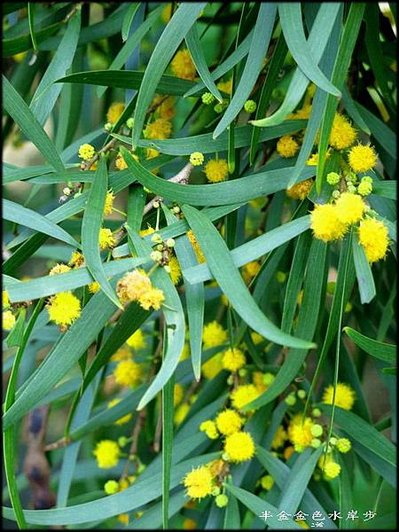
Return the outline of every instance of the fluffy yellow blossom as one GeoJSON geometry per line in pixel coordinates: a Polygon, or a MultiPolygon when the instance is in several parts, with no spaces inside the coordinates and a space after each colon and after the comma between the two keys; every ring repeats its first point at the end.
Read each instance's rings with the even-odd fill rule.
{"type": "Polygon", "coordinates": [[[71,270],[70,266],[69,266],[65,264],[57,263],[49,272],[49,274],[50,276],[58,274],[65,273],[71,270]]]}
{"type": "Polygon", "coordinates": [[[118,170],[123,170],[127,168],[128,166],[123,157],[121,154],[118,154],[115,160],[115,165],[118,170]]]}
{"type": "Polygon", "coordinates": [[[239,431],[243,425],[244,421],[240,415],[235,410],[231,409],[226,409],[219,413],[215,420],[217,428],[220,433],[227,436],[239,431]]]}
{"type": "Polygon", "coordinates": [[[289,446],[284,449],[283,454],[285,460],[288,461],[289,459],[295,451],[294,447],[293,446],[289,446]]]}
{"type": "Polygon", "coordinates": [[[201,365],[201,369],[204,376],[208,379],[212,379],[219,373],[223,370],[222,359],[224,353],[218,353],[201,365]]]}
{"type": "Polygon", "coordinates": [[[91,145],[86,143],[86,144],[81,145],[78,151],[78,156],[83,159],[83,160],[88,161],[94,157],[95,153],[95,148],[91,145]]]}
{"type": "Polygon", "coordinates": [[[200,152],[192,152],[190,156],[190,163],[194,166],[199,166],[203,164],[204,160],[204,155],[200,152]]]}
{"type": "Polygon", "coordinates": [[[130,359],[124,360],[118,363],[113,372],[114,377],[116,383],[122,386],[126,386],[131,387],[136,385],[140,382],[142,374],[141,368],[140,364],[137,363],[130,359]]]}
{"type": "Polygon", "coordinates": [[[139,235],[142,237],[144,237],[154,233],[155,231],[156,230],[152,227],[150,226],[149,225],[147,229],[140,230],[139,235]]]}
{"type": "Polygon", "coordinates": [[[76,251],[74,252],[73,252],[70,259],[68,263],[71,267],[79,267],[83,265],[84,265],[85,260],[83,254],[77,251],[76,251]]]}
{"type": "Polygon", "coordinates": [[[48,304],[46,306],[50,320],[63,327],[70,325],[80,316],[81,310],[81,305],[79,299],[69,291],[67,292],[61,292],[51,297],[48,304]]]}
{"type": "Polygon", "coordinates": [[[244,265],[243,270],[243,277],[246,283],[249,283],[253,277],[255,277],[260,270],[261,266],[260,262],[256,261],[251,261],[244,265]]]}
{"type": "Polygon", "coordinates": [[[164,95],[156,95],[153,100],[152,103],[153,106],[157,106],[155,111],[158,116],[169,120],[172,119],[175,114],[174,106],[175,104],[175,98],[172,96],[165,97],[164,95]]]}
{"type": "Polygon", "coordinates": [[[287,196],[292,197],[290,198],[302,200],[306,198],[309,193],[311,188],[313,184],[313,180],[311,179],[307,179],[303,181],[294,185],[286,190],[286,192],[287,196]]]}
{"type": "Polygon", "coordinates": [[[288,438],[294,446],[294,447],[297,452],[302,452],[305,448],[310,446],[312,441],[314,437],[311,430],[313,425],[312,419],[308,417],[302,418],[302,414],[300,413],[292,418],[288,427],[288,438]]]}
{"type": "Polygon", "coordinates": [[[256,399],[259,395],[259,392],[256,387],[252,384],[245,384],[243,385],[239,385],[231,394],[231,399],[233,407],[239,410],[256,399]]]}
{"type": "Polygon", "coordinates": [[[186,518],[183,522],[182,527],[184,530],[193,530],[197,529],[197,522],[194,520],[190,518],[186,518]]]}
{"type": "Polygon", "coordinates": [[[4,308],[8,308],[10,305],[9,295],[7,290],[3,290],[2,293],[2,307],[4,308]]]}
{"type": "Polygon", "coordinates": [[[255,371],[252,375],[252,381],[255,386],[260,393],[264,392],[267,388],[263,380],[263,373],[259,371],[255,371]]]}
{"type": "Polygon", "coordinates": [[[205,497],[211,494],[213,487],[213,479],[208,467],[204,466],[200,466],[194,469],[190,472],[184,477],[183,483],[186,489],[187,496],[193,499],[200,499],[205,497]]]}
{"type": "Polygon", "coordinates": [[[239,431],[241,432],[236,432],[226,437],[224,448],[225,453],[229,456],[229,461],[236,462],[242,462],[250,459],[254,456],[255,452],[255,445],[252,437],[248,432],[239,431]]]}
{"type": "Polygon", "coordinates": [[[120,361],[130,359],[132,355],[130,350],[125,347],[120,347],[111,357],[111,361],[120,361]]]}
{"type": "Polygon", "coordinates": [[[338,113],[337,112],[334,118],[330,135],[329,144],[334,148],[338,150],[342,150],[347,148],[351,146],[354,142],[356,138],[356,132],[352,125],[346,117],[338,113]]]}
{"type": "Polygon", "coordinates": [[[227,332],[218,322],[214,320],[214,321],[208,323],[204,326],[202,338],[204,349],[209,349],[209,348],[218,346],[227,342],[227,332]]]}
{"type": "Polygon", "coordinates": [[[15,325],[16,319],[12,312],[9,310],[7,310],[2,312],[2,329],[7,331],[11,330],[14,326],[15,325]]]}
{"type": "Polygon", "coordinates": [[[143,332],[139,329],[138,328],[126,341],[127,345],[135,350],[139,350],[142,349],[146,347],[146,343],[145,338],[143,332]]]}
{"type": "Polygon", "coordinates": [[[175,407],[182,402],[182,401],[184,397],[184,389],[182,385],[178,383],[176,383],[174,387],[174,400],[173,402],[175,407]]]}
{"type": "Polygon", "coordinates": [[[114,124],[116,123],[122,114],[125,108],[125,106],[123,102],[115,102],[113,103],[112,103],[107,112],[106,116],[109,123],[114,124]]]}
{"type": "Polygon", "coordinates": [[[377,160],[377,155],[373,147],[369,145],[358,144],[358,145],[352,147],[349,152],[348,157],[349,164],[353,171],[357,172],[355,173],[365,172],[371,169],[376,166],[377,160]]]}
{"type": "Polygon", "coordinates": [[[172,281],[174,285],[177,285],[182,277],[182,274],[179,262],[175,256],[172,256],[169,261],[168,265],[170,269],[170,274],[169,272],[172,281]]]}
{"type": "Polygon", "coordinates": [[[146,159],[148,159],[148,160],[159,156],[160,154],[161,153],[157,150],[152,148],[146,148],[146,159]]]}
{"type": "Polygon", "coordinates": [[[118,521],[122,524],[126,526],[129,524],[129,514],[127,513],[122,513],[117,516],[118,521]]]}
{"type": "Polygon", "coordinates": [[[330,454],[320,456],[318,461],[318,465],[323,472],[324,476],[326,480],[331,480],[335,478],[340,474],[341,470],[340,464],[336,463],[330,454]]]}
{"type": "Polygon", "coordinates": [[[274,480],[272,476],[270,475],[265,475],[260,479],[261,483],[261,487],[265,490],[268,491],[272,488],[274,484],[274,480]]]}
{"type": "Polygon", "coordinates": [[[312,106],[310,103],[303,105],[303,107],[299,109],[294,113],[290,114],[287,118],[292,119],[308,119],[310,116],[312,108],[312,106]]]}
{"type": "Polygon", "coordinates": [[[226,159],[211,159],[205,164],[204,171],[209,182],[215,183],[220,182],[226,180],[228,173],[228,165],[226,159]]]}
{"type": "Polygon", "coordinates": [[[254,331],[252,331],[251,334],[251,338],[254,344],[257,345],[260,343],[262,343],[264,341],[264,337],[262,336],[258,333],[254,331]]]}
{"type": "Polygon", "coordinates": [[[353,224],[359,221],[362,217],[366,208],[366,206],[363,200],[359,195],[348,192],[343,192],[336,201],[335,206],[335,210],[338,220],[343,224],[353,224]]]}
{"type": "Polygon", "coordinates": [[[163,8],[161,14],[161,19],[165,24],[168,23],[172,15],[172,3],[166,3],[163,8]]]}
{"type": "Polygon", "coordinates": [[[88,285],[89,292],[95,294],[93,293],[97,293],[100,289],[101,287],[99,283],[100,282],[95,281],[88,285]]]}
{"type": "MultiPolygon", "coordinates": [[[[318,165],[319,155],[318,153],[314,153],[316,154],[312,154],[309,159],[308,159],[306,164],[312,166],[316,166],[318,165]]],[[[326,154],[325,159],[328,159],[330,156],[330,150],[328,150],[326,154]]]]}
{"type": "Polygon", "coordinates": [[[101,228],[99,234],[99,245],[101,250],[104,250],[108,248],[112,248],[116,244],[116,240],[114,236],[113,235],[111,230],[107,228],[101,228]]]}
{"type": "Polygon", "coordinates": [[[146,126],[144,133],[145,138],[150,139],[167,139],[170,137],[172,130],[172,124],[169,120],[162,118],[158,118],[146,126]]]}
{"type": "Polygon", "coordinates": [[[222,362],[223,368],[231,372],[235,372],[242,368],[246,364],[246,359],[244,353],[240,349],[236,348],[228,348],[223,354],[222,362]]]}
{"type": "MultiPolygon", "coordinates": [[[[335,392],[335,405],[343,409],[347,410],[351,410],[355,401],[356,396],[354,391],[348,384],[338,382],[335,392]]],[[[324,391],[322,399],[323,403],[332,405],[333,401],[334,385],[329,385],[324,391]]]]}
{"type": "Polygon", "coordinates": [[[298,142],[291,136],[287,135],[281,137],[277,143],[276,149],[279,155],[284,158],[289,158],[294,156],[297,152],[299,148],[298,142]]]}
{"type": "Polygon", "coordinates": [[[231,95],[232,91],[232,78],[228,79],[230,80],[225,81],[221,81],[218,83],[217,84],[217,88],[227,94],[231,95]]]}
{"type": "Polygon", "coordinates": [[[208,438],[213,439],[217,439],[219,434],[216,425],[214,421],[210,420],[205,420],[207,421],[202,422],[199,427],[200,431],[205,433],[208,438]]]}
{"type": "Polygon", "coordinates": [[[372,218],[366,218],[360,222],[358,235],[360,244],[363,248],[368,261],[372,263],[384,258],[387,252],[389,243],[388,229],[382,221],[372,218]]]}
{"type": "Polygon", "coordinates": [[[186,48],[177,52],[173,59],[171,63],[171,69],[174,74],[178,77],[182,79],[193,80],[196,76],[196,69],[191,57],[190,53],[186,48]]]}
{"type": "Polygon", "coordinates": [[[112,191],[113,190],[109,190],[106,195],[103,214],[105,215],[105,216],[112,213],[113,208],[113,204],[115,196],[112,191]]]}
{"type": "Polygon", "coordinates": [[[111,468],[116,466],[119,460],[120,454],[120,449],[116,442],[111,440],[103,440],[98,442],[95,449],[94,449],[93,453],[96,458],[98,467],[105,469],[111,468]]]}
{"type": "Polygon", "coordinates": [[[336,206],[331,204],[317,204],[311,214],[311,227],[313,231],[314,237],[322,240],[325,242],[341,239],[344,235],[347,229],[347,225],[341,222],[338,217],[336,206]]]}
{"type": "Polygon", "coordinates": [[[197,240],[192,230],[187,231],[187,236],[190,242],[193,247],[197,259],[199,263],[201,263],[205,262],[205,257],[197,240]]]}
{"type": "Polygon", "coordinates": [[[118,282],[116,288],[117,294],[123,303],[130,301],[136,301],[152,288],[151,281],[145,271],[141,269],[137,269],[132,272],[129,272],[122,277],[118,282]]]}
{"type": "Polygon", "coordinates": [[[288,436],[286,431],[285,430],[281,424],[277,429],[274,436],[271,447],[273,448],[271,449],[277,449],[281,447],[282,447],[288,436]]]}
{"type": "MultiPolygon", "coordinates": [[[[127,423],[131,420],[132,416],[130,413],[122,417],[115,421],[115,424],[118,425],[122,425],[127,423]]],[[[119,403],[120,403],[121,399],[117,398],[116,398],[108,402],[107,407],[110,408],[111,408],[119,403]]]]}
{"type": "Polygon", "coordinates": [[[152,288],[144,293],[139,299],[139,303],[142,308],[146,310],[150,310],[151,308],[155,310],[159,310],[165,299],[163,291],[157,288],[152,287],[152,288]]]}
{"type": "Polygon", "coordinates": [[[178,426],[182,423],[188,414],[190,410],[190,405],[187,403],[181,403],[177,408],[174,415],[174,423],[178,426]]]}

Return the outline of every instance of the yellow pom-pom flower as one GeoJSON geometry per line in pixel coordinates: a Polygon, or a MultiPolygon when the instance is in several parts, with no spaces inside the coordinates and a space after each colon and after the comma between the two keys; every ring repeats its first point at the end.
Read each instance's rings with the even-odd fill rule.
{"type": "Polygon", "coordinates": [[[356,132],[352,125],[346,117],[338,113],[337,112],[334,118],[330,135],[329,144],[334,148],[338,150],[342,150],[347,148],[351,146],[355,141],[356,137],[356,132]]]}
{"type": "Polygon", "coordinates": [[[111,361],[115,361],[118,362],[124,360],[130,359],[132,356],[131,352],[128,348],[124,347],[120,347],[111,357],[111,361]]]}
{"type": "Polygon", "coordinates": [[[115,382],[121,386],[132,387],[136,385],[140,382],[142,374],[141,368],[140,364],[137,363],[130,359],[124,360],[118,363],[113,372],[115,378],[115,382]]]}
{"type": "Polygon", "coordinates": [[[101,287],[99,283],[100,282],[95,281],[88,285],[89,292],[95,294],[93,293],[97,293],[100,289],[101,287]]]}
{"type": "Polygon", "coordinates": [[[190,156],[190,163],[194,166],[199,166],[203,164],[204,160],[204,155],[200,152],[192,152],[190,156]]]}
{"type": "Polygon", "coordinates": [[[283,446],[284,442],[286,441],[288,436],[287,433],[281,424],[277,429],[275,433],[274,437],[272,441],[272,446],[271,444],[272,449],[277,449],[283,446]]]}
{"type": "Polygon", "coordinates": [[[7,290],[3,290],[5,291],[2,291],[2,308],[8,308],[10,305],[9,295],[7,290]]]}
{"type": "Polygon", "coordinates": [[[146,347],[146,343],[145,338],[143,332],[139,329],[138,328],[126,341],[127,345],[133,349],[138,350],[142,349],[146,347]]]}
{"type": "Polygon", "coordinates": [[[350,166],[355,173],[365,172],[375,167],[377,162],[377,155],[373,147],[369,145],[358,144],[350,149],[348,157],[348,161],[350,166]]]}
{"type": "Polygon", "coordinates": [[[209,182],[214,183],[220,182],[226,180],[228,173],[228,165],[226,159],[210,159],[205,166],[204,171],[209,182]]]}
{"type": "Polygon", "coordinates": [[[192,230],[187,231],[187,236],[190,242],[193,247],[197,259],[199,263],[201,263],[205,262],[205,257],[199,244],[192,230]]]}
{"type": "Polygon", "coordinates": [[[204,376],[208,379],[212,379],[219,373],[223,370],[222,359],[223,353],[218,353],[201,365],[201,370],[204,376]]]}
{"type": "Polygon", "coordinates": [[[260,478],[261,486],[264,490],[268,491],[272,488],[274,484],[274,480],[272,476],[270,475],[265,475],[261,479],[260,478]]]}
{"type": "Polygon", "coordinates": [[[177,52],[173,59],[171,63],[171,69],[174,74],[178,77],[182,79],[193,80],[196,76],[196,69],[191,57],[190,53],[186,48],[177,52]]]}
{"type": "Polygon", "coordinates": [[[178,406],[178,407],[175,412],[174,417],[174,423],[178,426],[182,423],[187,416],[190,410],[190,405],[187,403],[183,403],[178,406]]]}
{"type": "Polygon", "coordinates": [[[236,432],[226,437],[224,448],[225,453],[228,455],[230,461],[237,463],[249,460],[254,456],[255,452],[255,445],[252,437],[249,433],[241,431],[240,432],[236,432]]]}
{"type": "Polygon", "coordinates": [[[86,143],[79,147],[78,156],[82,159],[86,161],[88,161],[93,158],[96,152],[95,148],[91,145],[86,143]]]}
{"type": "MultiPolygon", "coordinates": [[[[354,391],[348,384],[338,382],[335,392],[335,405],[343,409],[347,410],[351,410],[355,401],[356,396],[354,391]]],[[[323,404],[333,404],[334,385],[329,385],[325,390],[322,399],[323,404]]]]}
{"type": "Polygon", "coordinates": [[[303,181],[294,185],[286,190],[286,192],[287,196],[292,197],[290,198],[302,200],[306,198],[309,193],[311,188],[313,184],[313,180],[311,179],[307,179],[303,181]]]}
{"type": "Polygon", "coordinates": [[[213,481],[211,473],[208,467],[204,466],[199,467],[194,469],[190,472],[184,477],[183,483],[186,489],[186,495],[192,499],[201,499],[211,494],[213,487],[213,481]]]}
{"type": "Polygon", "coordinates": [[[297,152],[299,148],[299,145],[295,139],[292,136],[286,135],[281,137],[277,143],[276,149],[279,155],[284,158],[289,158],[294,156],[297,152]]]}
{"type": "Polygon", "coordinates": [[[141,307],[146,310],[150,310],[151,308],[154,310],[160,310],[161,306],[165,300],[165,297],[163,291],[157,288],[152,287],[151,289],[147,291],[142,295],[140,297],[138,301],[141,307]]]}
{"type": "Polygon", "coordinates": [[[348,192],[343,192],[336,201],[335,206],[335,211],[339,221],[343,224],[347,225],[356,223],[362,218],[366,208],[366,206],[363,200],[359,195],[348,192]]]}
{"type": "Polygon", "coordinates": [[[322,455],[318,461],[318,465],[322,471],[325,479],[327,480],[331,480],[337,477],[341,473],[341,468],[339,464],[335,462],[331,455],[330,454],[326,455],[322,455]]]}
{"type": "Polygon", "coordinates": [[[233,407],[239,410],[256,399],[259,395],[259,390],[252,384],[246,384],[240,385],[231,393],[231,400],[233,407]]]}
{"type": "Polygon", "coordinates": [[[168,120],[164,118],[158,118],[151,123],[146,126],[144,133],[145,138],[150,139],[167,139],[170,137],[172,130],[172,123],[168,120]]]}
{"type": "MultiPolygon", "coordinates": [[[[132,417],[132,413],[131,415],[130,413],[124,416],[123,416],[117,420],[115,422],[116,425],[122,425],[128,423],[131,419],[132,417]]],[[[107,408],[111,408],[120,403],[121,399],[117,398],[116,398],[108,402],[107,408]]]]}
{"type": "Polygon", "coordinates": [[[112,191],[113,190],[109,190],[106,195],[103,214],[105,215],[105,216],[112,213],[113,208],[113,204],[115,196],[112,191]]]}
{"type": "Polygon", "coordinates": [[[206,324],[203,329],[203,334],[202,338],[204,349],[207,349],[218,346],[227,342],[227,332],[217,321],[213,321],[206,324]]]}
{"type": "Polygon", "coordinates": [[[112,440],[103,440],[98,442],[95,449],[94,449],[93,453],[96,458],[98,467],[103,469],[107,469],[112,468],[116,466],[119,460],[120,454],[120,449],[116,442],[112,440]]]}
{"type": "Polygon", "coordinates": [[[81,305],[79,299],[69,291],[67,292],[61,292],[53,296],[46,306],[50,320],[63,327],[70,325],[80,316],[81,310],[81,305]]]}
{"type": "Polygon", "coordinates": [[[217,439],[219,434],[216,425],[214,421],[210,420],[206,420],[200,424],[200,431],[205,433],[208,438],[213,439],[217,439]]]}
{"type": "Polygon", "coordinates": [[[151,281],[145,271],[141,269],[126,273],[118,282],[116,289],[117,294],[123,303],[130,301],[136,301],[152,288],[151,281]]]}
{"type": "Polygon", "coordinates": [[[116,240],[114,236],[113,235],[111,230],[107,228],[101,228],[99,234],[99,245],[101,250],[104,250],[108,248],[112,248],[116,244],[116,240]]]}
{"type": "Polygon", "coordinates": [[[76,251],[74,252],[73,252],[70,259],[68,263],[71,267],[79,267],[84,265],[85,261],[84,257],[81,252],[76,251]]]}
{"type": "Polygon", "coordinates": [[[240,415],[235,410],[231,409],[226,409],[219,413],[215,420],[217,428],[222,435],[228,436],[236,432],[240,431],[244,421],[240,415]]]}
{"type": "Polygon", "coordinates": [[[230,80],[225,81],[221,81],[217,83],[217,88],[223,92],[224,92],[227,94],[231,95],[232,91],[232,78],[228,79],[230,80]]]}
{"type": "Polygon", "coordinates": [[[311,227],[315,238],[323,240],[325,242],[341,239],[344,235],[347,229],[347,225],[341,222],[338,217],[336,206],[331,204],[317,204],[311,214],[311,227]]]}
{"type": "Polygon", "coordinates": [[[15,316],[13,314],[10,310],[7,310],[2,312],[2,329],[6,331],[10,330],[14,327],[16,320],[15,316]]]}
{"type": "Polygon", "coordinates": [[[314,437],[311,430],[313,425],[312,419],[308,417],[303,418],[301,412],[292,418],[288,427],[288,438],[294,446],[294,447],[297,452],[301,452],[305,450],[305,448],[310,446],[312,441],[314,437]]]}
{"type": "Polygon", "coordinates": [[[240,349],[236,348],[229,348],[224,352],[222,362],[223,368],[231,372],[235,372],[242,368],[246,364],[246,359],[244,353],[240,349]]]}
{"type": "Polygon", "coordinates": [[[70,266],[69,266],[65,264],[57,263],[49,272],[49,274],[50,276],[58,274],[65,273],[71,270],[70,266]]]}
{"type": "Polygon", "coordinates": [[[169,261],[168,265],[170,269],[170,270],[169,274],[174,285],[177,285],[181,279],[182,278],[182,274],[179,262],[175,256],[172,256],[169,261]]]}
{"type": "Polygon", "coordinates": [[[116,123],[122,114],[125,108],[125,104],[122,102],[115,102],[113,103],[112,103],[107,112],[106,116],[109,123],[114,124],[116,123]]]}
{"type": "Polygon", "coordinates": [[[363,248],[368,261],[371,263],[381,260],[385,257],[388,249],[389,242],[388,229],[382,221],[372,218],[367,218],[362,220],[359,226],[358,236],[360,244],[363,248]]]}

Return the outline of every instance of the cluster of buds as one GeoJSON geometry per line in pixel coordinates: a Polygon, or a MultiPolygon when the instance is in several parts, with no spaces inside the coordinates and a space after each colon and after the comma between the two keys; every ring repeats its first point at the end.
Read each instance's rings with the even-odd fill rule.
{"type": "Polygon", "coordinates": [[[335,200],[339,198],[342,192],[346,191],[353,194],[358,194],[364,197],[370,195],[373,189],[373,181],[372,177],[366,175],[359,180],[355,172],[349,171],[342,179],[341,175],[335,172],[330,172],[326,177],[328,183],[336,188],[332,191],[332,196],[335,200]]]}
{"type": "Polygon", "coordinates": [[[155,233],[151,238],[151,240],[154,245],[154,249],[150,255],[151,259],[155,262],[164,267],[167,272],[170,273],[170,269],[169,264],[171,257],[171,252],[175,245],[175,240],[172,238],[170,238],[165,241],[162,238],[159,233],[155,233]]]}
{"type": "Polygon", "coordinates": [[[76,183],[68,182],[66,187],[63,188],[63,193],[60,197],[59,199],[59,203],[64,203],[70,199],[71,198],[78,197],[82,192],[81,193],[82,187],[82,183],[76,183]]]}

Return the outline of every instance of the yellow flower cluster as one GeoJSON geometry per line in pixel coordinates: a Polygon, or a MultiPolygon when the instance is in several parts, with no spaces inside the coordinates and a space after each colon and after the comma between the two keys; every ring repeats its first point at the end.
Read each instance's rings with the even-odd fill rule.
{"type": "Polygon", "coordinates": [[[307,179],[303,181],[294,185],[286,190],[286,195],[294,199],[297,199],[301,200],[305,199],[308,195],[313,184],[313,179],[307,179]]]}
{"type": "Polygon", "coordinates": [[[255,445],[252,436],[248,433],[243,431],[239,431],[232,434],[226,437],[224,448],[225,453],[228,457],[228,461],[237,463],[249,460],[254,456],[255,452],[255,445]]]}
{"type": "Polygon", "coordinates": [[[348,156],[348,161],[350,166],[354,172],[359,173],[368,171],[375,167],[377,163],[377,155],[373,147],[369,145],[358,144],[350,149],[348,156]]]}
{"type": "Polygon", "coordinates": [[[342,150],[347,148],[351,146],[354,142],[356,138],[356,132],[352,125],[346,117],[338,113],[337,112],[334,118],[330,135],[329,144],[334,148],[338,150],[342,150]]]}
{"type": "Polygon", "coordinates": [[[115,441],[111,440],[103,440],[98,442],[93,452],[93,453],[97,461],[98,468],[107,469],[115,467],[118,463],[120,456],[121,451],[118,445],[115,441]]]}
{"type": "Polygon", "coordinates": [[[228,173],[228,165],[226,159],[211,159],[206,163],[204,170],[207,178],[209,182],[214,183],[220,182],[226,180],[228,173]]]}
{"type": "Polygon", "coordinates": [[[246,363],[246,359],[244,353],[240,349],[236,348],[230,348],[223,352],[222,364],[223,368],[231,372],[236,372],[243,367],[246,363]]]}
{"type": "Polygon", "coordinates": [[[146,347],[146,341],[143,333],[140,328],[139,330],[138,328],[126,341],[127,345],[133,349],[138,350],[142,349],[146,347]]]}
{"type": "MultiPolygon", "coordinates": [[[[335,405],[343,409],[347,410],[351,410],[355,401],[356,397],[354,390],[347,384],[338,382],[335,391],[335,405]]],[[[322,399],[322,403],[333,405],[334,386],[330,384],[324,391],[322,399]]]]}
{"type": "Polygon", "coordinates": [[[197,240],[192,230],[187,231],[187,236],[190,242],[193,247],[197,259],[199,263],[201,263],[205,262],[205,257],[197,240]]]}
{"type": "Polygon", "coordinates": [[[389,243],[388,230],[386,226],[382,221],[372,218],[366,218],[360,222],[358,231],[359,241],[363,248],[366,256],[369,262],[372,263],[384,258],[387,252],[389,243]]]}
{"type": "Polygon", "coordinates": [[[177,285],[181,279],[182,278],[182,274],[181,270],[180,265],[175,255],[169,258],[168,268],[170,269],[169,274],[174,285],[177,285]]]}
{"type": "Polygon", "coordinates": [[[71,270],[70,266],[61,263],[57,263],[49,272],[49,274],[50,276],[58,274],[65,273],[71,270]]]}
{"type": "Polygon", "coordinates": [[[227,342],[228,337],[227,332],[217,321],[213,321],[206,324],[203,329],[203,334],[202,338],[204,350],[221,345],[227,342]]]}
{"type": "Polygon", "coordinates": [[[114,247],[116,244],[116,240],[111,230],[107,228],[101,228],[99,234],[99,245],[101,250],[103,250],[114,247]]]}
{"type": "Polygon", "coordinates": [[[194,469],[185,476],[183,481],[184,487],[185,485],[187,495],[192,499],[201,499],[211,494],[213,489],[213,478],[209,467],[205,466],[201,466],[195,469],[194,469]]]}
{"type": "Polygon", "coordinates": [[[299,149],[299,144],[292,136],[286,135],[281,137],[277,143],[276,149],[279,155],[284,158],[289,158],[295,156],[295,155],[299,149]]]}
{"type": "MultiPolygon", "coordinates": [[[[118,425],[122,425],[127,423],[131,420],[132,416],[130,413],[122,417],[115,421],[115,424],[118,425]]],[[[119,403],[120,403],[121,399],[117,398],[115,398],[109,402],[108,403],[107,408],[111,408],[115,406],[119,403]]]]}
{"type": "Polygon", "coordinates": [[[107,121],[112,124],[115,124],[118,120],[122,114],[125,108],[125,106],[123,102],[115,102],[113,103],[112,103],[107,112],[107,121]]]}
{"type": "Polygon", "coordinates": [[[63,328],[71,324],[80,316],[81,310],[81,305],[79,299],[69,291],[67,292],[61,292],[51,297],[46,306],[50,320],[61,326],[63,328]]]}
{"type": "Polygon", "coordinates": [[[95,148],[91,145],[86,143],[86,144],[81,145],[78,152],[78,156],[82,159],[86,161],[88,161],[94,157],[95,153],[95,148]]]}
{"type": "Polygon", "coordinates": [[[203,164],[204,160],[204,155],[200,152],[192,152],[190,156],[190,163],[194,166],[199,166],[203,164]]]}
{"type": "Polygon", "coordinates": [[[123,360],[118,363],[113,372],[115,378],[115,382],[121,386],[132,387],[136,386],[140,382],[142,375],[142,369],[140,364],[131,359],[126,359],[128,360],[123,360]]]}
{"type": "Polygon", "coordinates": [[[311,418],[307,417],[303,419],[301,413],[294,416],[290,422],[287,430],[288,438],[294,446],[295,451],[299,452],[303,452],[306,447],[310,447],[314,436],[312,433],[313,422],[311,418]]]}
{"type": "Polygon", "coordinates": [[[196,69],[191,57],[190,53],[188,49],[184,49],[177,52],[173,59],[171,63],[171,69],[174,74],[178,77],[182,79],[193,80],[196,76],[196,69]]]}
{"type": "Polygon", "coordinates": [[[115,196],[112,191],[113,190],[109,190],[106,195],[103,214],[105,216],[111,214],[113,209],[113,204],[115,197],[115,196]]]}
{"type": "Polygon", "coordinates": [[[231,95],[232,91],[232,78],[229,78],[231,79],[225,81],[221,81],[217,83],[217,88],[227,94],[231,95]]]}
{"type": "Polygon", "coordinates": [[[164,118],[158,118],[147,125],[144,131],[144,137],[148,139],[167,139],[170,137],[172,130],[172,123],[168,120],[164,118]]]}
{"type": "Polygon", "coordinates": [[[261,394],[254,384],[243,384],[238,386],[235,390],[232,391],[230,396],[232,404],[237,410],[241,410],[245,406],[253,401],[261,394]]]}
{"type": "Polygon", "coordinates": [[[116,289],[118,296],[123,304],[132,301],[137,301],[143,309],[148,310],[152,309],[159,310],[165,299],[163,291],[154,287],[145,271],[140,269],[126,274],[118,281],[116,289]]]}
{"type": "Polygon", "coordinates": [[[153,99],[151,106],[156,108],[155,115],[160,118],[163,118],[168,120],[172,119],[175,114],[175,107],[174,109],[175,102],[175,98],[172,96],[165,97],[164,95],[156,95],[153,99]]]}

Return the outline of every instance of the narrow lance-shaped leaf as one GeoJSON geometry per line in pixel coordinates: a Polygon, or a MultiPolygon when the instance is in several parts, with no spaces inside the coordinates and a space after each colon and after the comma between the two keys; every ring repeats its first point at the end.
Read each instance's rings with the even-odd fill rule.
{"type": "Polygon", "coordinates": [[[293,337],[284,333],[265,317],[252,297],[241,276],[234,264],[226,244],[222,237],[209,219],[192,207],[184,205],[182,209],[199,243],[207,261],[210,269],[222,290],[227,296],[233,307],[245,322],[253,329],[266,338],[278,344],[302,348],[310,348],[315,346],[312,342],[293,337]]]}
{"type": "Polygon", "coordinates": [[[200,2],[195,4],[181,3],[171,19],[157,42],[146,68],[138,96],[134,121],[134,127],[132,133],[132,147],[136,147],[141,132],[143,128],[146,112],[149,105],[157,89],[158,83],[165,69],[172,58],[182,40],[196,20],[199,14],[207,4],[207,2],[200,2]]]}
{"type": "Polygon", "coordinates": [[[350,337],[354,343],[364,351],[374,357],[389,363],[394,363],[396,359],[396,345],[384,343],[370,338],[364,335],[350,327],[346,327],[342,330],[350,337]]]}
{"type": "Polygon", "coordinates": [[[101,258],[99,242],[99,236],[102,223],[107,188],[108,178],[105,157],[102,157],[95,174],[94,181],[89,192],[87,203],[82,222],[82,249],[88,269],[96,281],[100,284],[101,288],[114,304],[123,310],[123,307],[111,286],[106,276],[101,258]]]}
{"type": "Polygon", "coordinates": [[[373,276],[370,265],[368,261],[363,248],[360,244],[356,232],[354,232],[352,241],[353,257],[358,284],[361,302],[363,304],[368,303],[376,296],[376,289],[373,276]]]}

